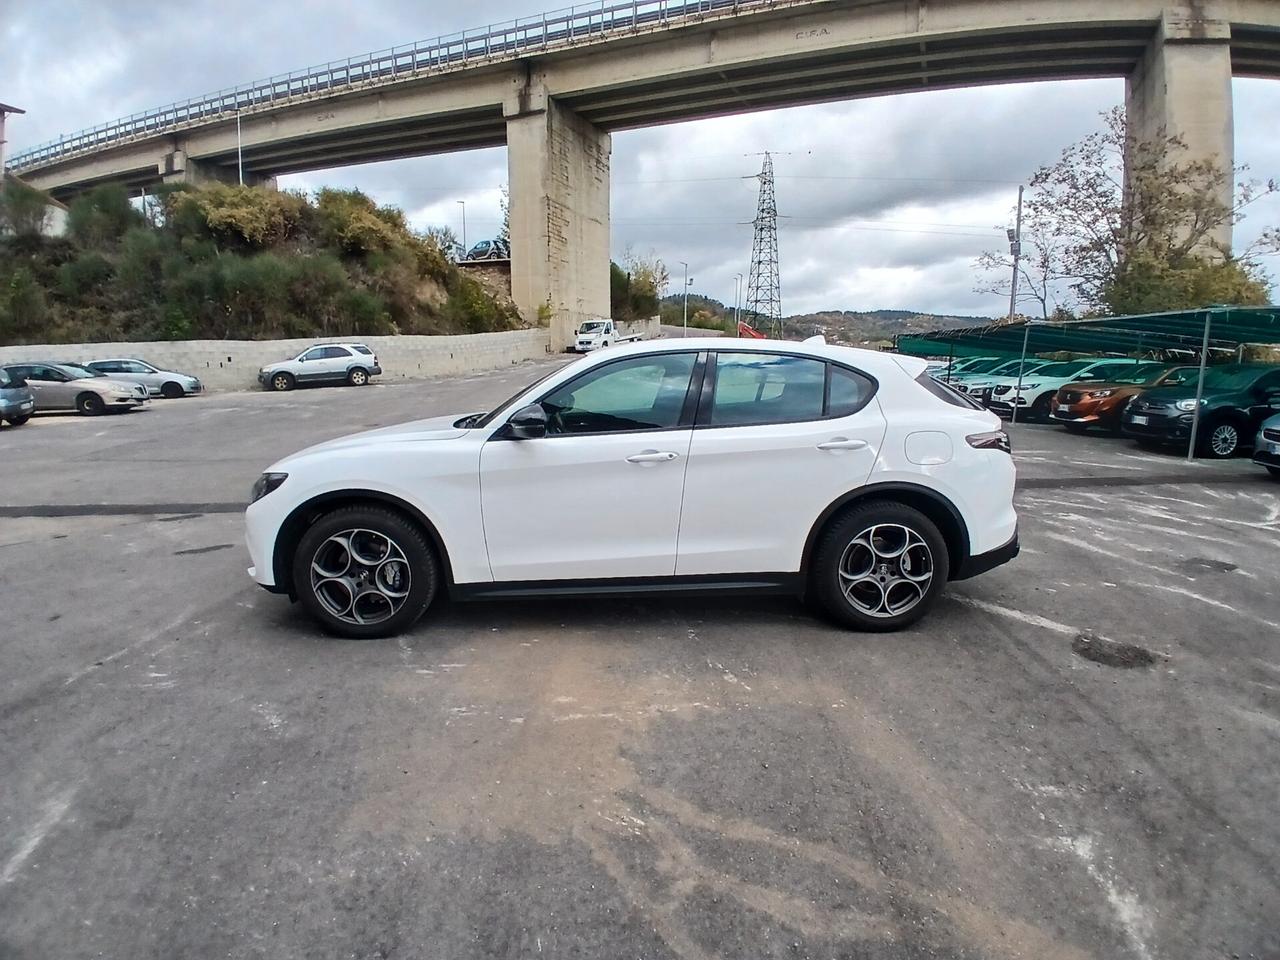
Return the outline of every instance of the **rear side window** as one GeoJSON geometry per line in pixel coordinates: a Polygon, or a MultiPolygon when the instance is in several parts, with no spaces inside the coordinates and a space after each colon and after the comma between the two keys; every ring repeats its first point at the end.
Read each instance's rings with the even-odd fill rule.
{"type": "Polygon", "coordinates": [[[864,375],[817,358],[749,352],[725,352],[717,353],[714,389],[709,410],[700,419],[706,426],[719,427],[801,422],[843,417],[854,414],[869,402],[876,389],[875,381],[864,375]]]}
{"type": "Polygon", "coordinates": [[[960,393],[944,383],[937,381],[925,371],[916,378],[916,382],[935,397],[949,404],[959,407],[975,409],[984,409],[980,403],[966,395],[960,393]]]}
{"type": "Polygon", "coordinates": [[[363,345],[353,345],[353,349],[359,353],[363,355],[372,355],[372,351],[367,347],[363,345]]]}

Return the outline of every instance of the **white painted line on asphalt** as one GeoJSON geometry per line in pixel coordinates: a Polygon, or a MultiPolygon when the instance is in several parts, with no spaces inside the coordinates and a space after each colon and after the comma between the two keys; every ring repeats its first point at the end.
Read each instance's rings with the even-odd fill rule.
{"type": "Polygon", "coordinates": [[[981,610],[1065,635],[1076,635],[1082,632],[1080,629],[1034,614],[1027,613],[973,597],[952,593],[951,598],[961,603],[981,610]]]}
{"type": "Polygon", "coordinates": [[[1107,550],[1090,541],[1087,541],[1046,530],[1043,535],[1049,538],[1068,545],[1078,547],[1087,552],[1099,554],[1118,560],[1134,563],[1146,569],[1154,570],[1172,576],[1179,577],[1195,583],[1196,578],[1185,574],[1150,564],[1145,557],[1132,554],[1125,554],[1107,550]]]}
{"type": "Polygon", "coordinates": [[[1280,623],[1265,619],[1249,612],[1240,610],[1225,603],[1180,587],[1173,587],[1168,585],[1133,582],[1130,586],[1159,590],[1184,596],[1197,601],[1255,621],[1269,627],[1280,630],[1280,623]]]}
{"type": "Polygon", "coordinates": [[[1102,889],[1135,953],[1145,960],[1152,957],[1147,942],[1152,935],[1154,926],[1152,919],[1135,894],[1121,890],[1115,880],[1098,866],[1094,852],[1094,841],[1092,837],[1086,835],[1078,837],[1058,837],[1049,839],[1049,846],[1072,853],[1081,860],[1087,873],[1102,889]]]}
{"type": "Polygon", "coordinates": [[[1075,465],[1096,467],[1106,469],[1116,469],[1143,472],[1144,468],[1136,466],[1131,466],[1113,463],[1104,463],[1089,461],[1084,461],[1067,458],[1065,462],[1075,465]]]}
{"type": "Polygon", "coordinates": [[[9,858],[0,874],[0,884],[8,884],[16,878],[23,865],[47,835],[67,813],[74,795],[74,789],[69,789],[48,802],[42,814],[27,834],[16,852],[9,858]]]}
{"type": "Polygon", "coordinates": [[[199,607],[191,607],[181,615],[151,635],[135,642],[105,657],[90,664],[69,676],[64,682],[64,687],[74,683],[103,666],[118,659],[126,654],[139,649],[157,640],[181,626],[198,611],[199,607]]]}

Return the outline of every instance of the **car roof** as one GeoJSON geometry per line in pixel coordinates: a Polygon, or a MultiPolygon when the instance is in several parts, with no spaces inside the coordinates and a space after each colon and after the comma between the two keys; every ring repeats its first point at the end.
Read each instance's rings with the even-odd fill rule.
{"type": "Polygon", "coordinates": [[[656,339],[629,344],[623,344],[589,355],[606,358],[649,353],[660,353],[678,350],[783,353],[851,364],[872,373],[879,371],[895,371],[916,377],[927,369],[927,361],[917,357],[825,343],[817,338],[803,342],[766,339],[726,337],[676,337],[656,339]]]}

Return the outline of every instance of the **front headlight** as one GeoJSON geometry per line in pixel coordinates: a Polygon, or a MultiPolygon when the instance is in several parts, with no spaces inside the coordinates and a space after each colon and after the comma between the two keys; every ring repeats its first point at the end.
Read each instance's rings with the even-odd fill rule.
{"type": "Polygon", "coordinates": [[[256,502],[280,486],[287,479],[288,473],[279,473],[265,472],[257,479],[253,485],[251,493],[251,503],[256,502]]]}
{"type": "Polygon", "coordinates": [[[1112,396],[1114,394],[1114,390],[1107,389],[1107,390],[1092,391],[1087,395],[1093,399],[1100,399],[1112,396]]]}
{"type": "MultiPolygon", "coordinates": [[[[1195,410],[1197,406],[1197,401],[1194,399],[1184,399],[1176,402],[1175,407],[1179,410],[1185,412],[1191,412],[1195,410]]],[[[1203,399],[1199,403],[1204,404],[1203,399]]]]}
{"type": "Polygon", "coordinates": [[[1027,390],[1031,390],[1038,389],[1042,385],[1038,382],[1030,382],[1028,383],[1023,383],[1021,386],[1022,389],[1027,390]]]}

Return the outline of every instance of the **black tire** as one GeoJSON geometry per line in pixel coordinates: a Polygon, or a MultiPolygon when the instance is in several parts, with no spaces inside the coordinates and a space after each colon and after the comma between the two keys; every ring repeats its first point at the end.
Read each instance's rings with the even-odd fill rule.
{"type": "Polygon", "coordinates": [[[424,532],[414,523],[392,509],[375,506],[341,507],[321,517],[304,534],[291,561],[294,589],[304,609],[328,633],[352,639],[370,639],[397,635],[410,627],[428,610],[438,591],[440,563],[424,532]],[[399,552],[405,565],[398,574],[392,566],[392,575],[408,576],[409,588],[397,608],[383,591],[382,572],[400,558],[390,551],[382,555],[366,550],[367,562],[354,561],[348,549],[346,572],[361,566],[356,578],[348,574],[313,581],[314,563],[332,563],[334,570],[345,548],[332,539],[352,530],[366,535],[366,542],[377,546],[379,536],[399,552]],[[364,605],[364,614],[376,616],[384,609],[391,611],[385,618],[365,623],[352,622],[353,602],[344,612],[337,608],[343,599],[351,597],[354,588],[357,597],[367,597],[378,602],[364,605]],[[325,556],[325,550],[338,554],[338,560],[325,556]]]}
{"type": "Polygon", "coordinates": [[[1241,444],[1241,434],[1239,424],[1230,419],[1213,420],[1202,426],[1197,441],[1197,456],[1213,459],[1229,459],[1239,452],[1241,444]]]}
{"type": "Polygon", "coordinates": [[[1082,435],[1086,433],[1088,428],[1086,424],[1064,423],[1063,425],[1068,433],[1078,435],[1082,435]]]}
{"type": "Polygon", "coordinates": [[[1107,424],[1107,428],[1112,435],[1121,435],[1124,416],[1129,406],[1133,401],[1133,396],[1124,401],[1116,411],[1113,420],[1107,424]]]}
{"type": "Polygon", "coordinates": [[[166,399],[175,399],[183,397],[185,392],[181,385],[175,382],[165,382],[161,388],[161,396],[166,399]]]}
{"type": "Polygon", "coordinates": [[[75,405],[79,414],[87,416],[94,416],[101,415],[105,410],[105,403],[97,393],[85,392],[76,398],[75,405]]]}
{"type": "Polygon", "coordinates": [[[1028,420],[1032,420],[1040,422],[1044,422],[1050,420],[1050,410],[1055,394],[1053,393],[1046,393],[1035,400],[1030,407],[1028,413],[1028,420]]]}
{"type": "Polygon", "coordinates": [[[349,370],[346,379],[349,386],[363,386],[369,383],[369,374],[366,369],[359,367],[354,367],[349,370]]]}
{"type": "Polygon", "coordinates": [[[846,628],[880,632],[902,629],[919,620],[935,602],[949,578],[950,560],[947,545],[936,525],[918,510],[893,501],[871,501],[851,508],[831,523],[821,536],[814,553],[810,575],[811,595],[825,614],[846,628]],[[892,552],[898,546],[906,544],[895,558],[886,558],[870,547],[873,542],[892,552]],[[914,588],[919,597],[904,607],[914,588]],[[927,583],[918,576],[927,569],[931,572],[927,583]],[[873,532],[880,526],[894,528],[878,535],[873,532]],[[867,572],[856,580],[847,574],[859,574],[863,568],[867,572]],[[847,595],[844,586],[847,581],[851,586],[847,595]],[[901,544],[895,540],[901,531],[901,544]]]}
{"type": "Polygon", "coordinates": [[[1280,480],[1280,467],[1273,466],[1267,465],[1266,468],[1269,474],[1274,478],[1280,480]]]}
{"type": "Polygon", "coordinates": [[[30,420],[30,414],[9,419],[9,423],[15,427],[24,425],[30,420]]]}
{"type": "Polygon", "coordinates": [[[602,343],[602,348],[608,348],[610,344],[608,340],[604,340],[602,343]]]}
{"type": "Polygon", "coordinates": [[[294,389],[296,381],[293,375],[285,371],[279,371],[273,373],[268,380],[268,388],[276,392],[284,392],[294,389]]]}

